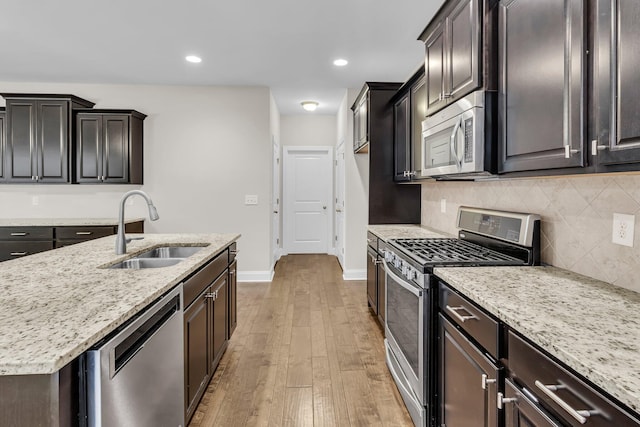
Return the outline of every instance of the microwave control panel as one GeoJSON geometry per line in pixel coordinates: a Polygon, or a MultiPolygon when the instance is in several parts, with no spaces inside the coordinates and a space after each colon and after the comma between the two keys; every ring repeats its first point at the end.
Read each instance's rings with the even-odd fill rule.
{"type": "Polygon", "coordinates": [[[467,118],[464,123],[464,162],[469,163],[473,162],[473,118],[467,118]]]}

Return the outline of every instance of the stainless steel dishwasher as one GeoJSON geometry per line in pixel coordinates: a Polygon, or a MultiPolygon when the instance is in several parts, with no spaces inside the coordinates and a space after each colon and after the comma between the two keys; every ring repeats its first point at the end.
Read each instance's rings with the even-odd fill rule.
{"type": "Polygon", "coordinates": [[[87,352],[87,386],[88,412],[87,420],[90,427],[132,426],[139,427],[184,427],[184,376],[183,319],[182,311],[183,293],[181,284],[160,299],[106,342],[87,352]]]}

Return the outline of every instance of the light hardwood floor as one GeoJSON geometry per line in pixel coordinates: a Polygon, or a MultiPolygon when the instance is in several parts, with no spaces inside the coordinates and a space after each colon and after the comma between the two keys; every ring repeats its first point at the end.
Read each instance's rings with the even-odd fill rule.
{"type": "Polygon", "coordinates": [[[328,255],[289,255],[281,259],[276,266],[275,277],[271,283],[238,283],[238,326],[211,382],[190,423],[189,427],[238,426],[412,426],[411,420],[385,364],[382,330],[367,307],[365,281],[342,281],[342,273],[336,258],[328,255]]]}

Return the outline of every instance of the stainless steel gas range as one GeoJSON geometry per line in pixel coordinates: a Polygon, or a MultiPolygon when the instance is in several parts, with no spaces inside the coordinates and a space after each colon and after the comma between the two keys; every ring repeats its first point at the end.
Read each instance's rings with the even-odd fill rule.
{"type": "Polygon", "coordinates": [[[430,426],[435,415],[432,410],[435,385],[435,368],[433,353],[435,348],[437,287],[432,277],[433,268],[451,266],[513,266],[538,265],[540,261],[540,219],[538,215],[460,207],[457,218],[458,238],[406,239],[392,239],[379,245],[384,256],[386,295],[385,345],[387,364],[413,420],[415,426],[430,426]]]}

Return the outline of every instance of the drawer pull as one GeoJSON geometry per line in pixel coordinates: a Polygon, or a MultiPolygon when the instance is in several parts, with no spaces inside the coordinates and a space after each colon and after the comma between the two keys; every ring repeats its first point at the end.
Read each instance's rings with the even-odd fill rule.
{"type": "Polygon", "coordinates": [[[478,320],[478,319],[475,315],[471,314],[464,316],[460,315],[457,310],[464,310],[468,312],[468,311],[464,306],[452,307],[448,305],[447,304],[446,308],[450,313],[460,321],[464,323],[468,320],[478,320]]]}
{"type": "Polygon", "coordinates": [[[24,256],[28,254],[28,252],[11,252],[10,255],[13,256],[24,256]]]}
{"type": "Polygon", "coordinates": [[[94,232],[86,231],[79,231],[74,234],[79,235],[92,235],[93,233],[94,232]]]}
{"type": "Polygon", "coordinates": [[[28,233],[26,232],[13,232],[9,234],[12,236],[18,236],[22,237],[23,236],[27,236],[28,233]]]}
{"type": "Polygon", "coordinates": [[[496,379],[489,379],[487,375],[486,374],[482,374],[481,385],[482,389],[485,390],[487,389],[487,384],[489,384],[496,383],[496,379]]]}
{"type": "Polygon", "coordinates": [[[517,402],[517,398],[505,398],[503,394],[504,393],[499,392],[498,394],[497,392],[497,408],[499,409],[503,409],[505,403],[512,403],[517,402]]]}
{"type": "Polygon", "coordinates": [[[596,410],[576,410],[572,407],[555,393],[553,392],[562,389],[568,389],[565,385],[561,384],[555,385],[546,385],[536,379],[535,385],[548,397],[561,407],[575,419],[582,424],[586,423],[588,417],[600,413],[596,410]]]}

